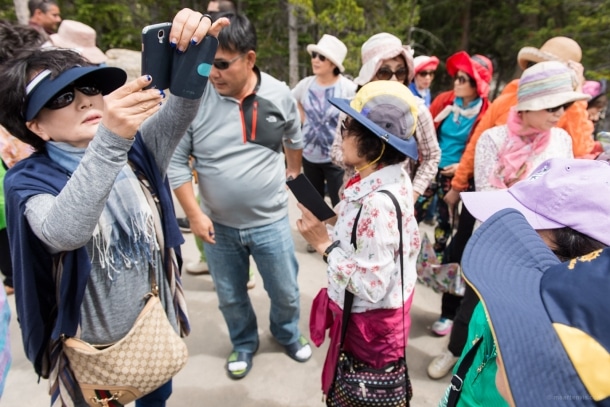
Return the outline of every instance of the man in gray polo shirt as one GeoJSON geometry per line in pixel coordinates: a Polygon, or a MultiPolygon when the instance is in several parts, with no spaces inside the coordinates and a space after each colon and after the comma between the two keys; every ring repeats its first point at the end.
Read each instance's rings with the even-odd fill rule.
{"type": "Polygon", "coordinates": [[[303,143],[296,104],[287,85],[260,71],[256,66],[256,32],[246,16],[230,14],[231,24],[223,29],[219,36],[219,46],[210,76],[212,86],[208,86],[198,113],[178,147],[172,160],[168,174],[176,195],[190,221],[192,232],[203,239],[208,262],[219,300],[219,307],[226,321],[233,346],[225,367],[230,378],[237,379],[247,376],[252,364],[252,358],[259,345],[256,317],[247,290],[250,254],[256,263],[271,301],[270,324],[271,333],[294,361],[305,362],[311,357],[311,347],[298,329],[299,311],[298,267],[288,220],[288,196],[285,185],[286,177],[300,174],[303,143]],[[188,156],[195,157],[194,167],[198,175],[201,206],[197,203],[192,187],[188,156]]]}

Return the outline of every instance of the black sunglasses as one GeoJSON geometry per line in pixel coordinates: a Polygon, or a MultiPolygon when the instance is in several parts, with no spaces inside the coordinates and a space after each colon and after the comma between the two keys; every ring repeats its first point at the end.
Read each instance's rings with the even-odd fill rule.
{"type": "Polygon", "coordinates": [[[326,61],[326,57],[318,52],[312,51],[311,56],[312,59],[318,58],[320,60],[318,61],[324,62],[326,61]]]}
{"type": "Polygon", "coordinates": [[[574,102],[570,102],[556,107],[544,109],[550,113],[554,113],[558,111],[563,108],[565,112],[574,102]]]}
{"type": "Polygon", "coordinates": [[[98,95],[102,92],[98,87],[94,85],[84,86],[75,83],[71,83],[60,91],[49,100],[43,107],[53,110],[61,109],[70,105],[74,101],[75,97],[75,89],[87,96],[93,96],[98,95]]]}
{"type": "Polygon", "coordinates": [[[399,81],[403,81],[406,79],[408,71],[404,66],[395,71],[393,71],[386,67],[381,67],[377,72],[375,77],[379,80],[389,80],[395,75],[399,81]]]}
{"type": "Polygon", "coordinates": [[[464,83],[469,82],[469,77],[460,75],[456,75],[454,79],[454,81],[457,80],[459,84],[466,84],[464,83]]]}
{"type": "Polygon", "coordinates": [[[245,55],[246,54],[241,54],[228,61],[220,59],[216,60],[213,61],[213,65],[216,69],[221,70],[225,70],[229,68],[231,64],[232,64],[245,55]]]}
{"type": "Polygon", "coordinates": [[[416,74],[419,76],[424,77],[431,76],[429,77],[434,77],[435,75],[435,71],[429,70],[425,71],[421,71],[416,74]]]}

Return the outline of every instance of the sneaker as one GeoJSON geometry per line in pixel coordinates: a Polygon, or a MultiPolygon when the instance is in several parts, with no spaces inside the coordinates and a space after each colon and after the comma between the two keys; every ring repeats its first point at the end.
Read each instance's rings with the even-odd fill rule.
{"type": "Polygon", "coordinates": [[[433,359],[429,365],[427,371],[429,377],[433,379],[439,379],[447,375],[452,369],[458,360],[459,358],[453,355],[450,351],[446,350],[440,355],[433,359]]]}
{"type": "Polygon", "coordinates": [[[184,217],[185,218],[177,218],[177,222],[180,230],[185,233],[191,233],[190,223],[188,218],[184,217]]]}
{"type": "Polygon", "coordinates": [[[439,336],[444,336],[450,333],[453,325],[453,321],[451,319],[445,318],[440,318],[438,321],[434,322],[431,329],[433,333],[439,336]]]}
{"type": "Polygon", "coordinates": [[[199,262],[191,262],[186,264],[186,272],[190,274],[195,275],[209,274],[209,267],[207,263],[208,262],[201,261],[197,261],[199,262]]]}
{"type": "Polygon", "coordinates": [[[311,244],[307,244],[306,251],[309,253],[315,253],[316,251],[316,250],[311,244]]]}
{"type": "Polygon", "coordinates": [[[311,358],[312,354],[312,350],[310,345],[307,339],[302,335],[301,335],[297,341],[289,345],[285,345],[285,349],[289,357],[296,361],[301,363],[305,362],[311,358]]]}
{"type": "Polygon", "coordinates": [[[249,272],[249,279],[247,283],[247,287],[248,289],[252,289],[255,288],[256,283],[255,281],[255,277],[254,273],[252,269],[250,269],[249,272]]]}

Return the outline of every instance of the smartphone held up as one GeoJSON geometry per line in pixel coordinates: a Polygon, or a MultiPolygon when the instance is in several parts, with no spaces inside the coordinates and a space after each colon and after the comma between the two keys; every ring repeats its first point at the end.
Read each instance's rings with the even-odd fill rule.
{"type": "Polygon", "coordinates": [[[189,46],[185,52],[180,53],[170,43],[171,23],[160,23],[144,27],[142,34],[142,74],[151,75],[152,81],[150,87],[164,90],[169,88],[171,94],[187,98],[194,99],[200,98],[207,84],[218,44],[218,40],[214,37],[208,35],[198,44],[189,46]]]}

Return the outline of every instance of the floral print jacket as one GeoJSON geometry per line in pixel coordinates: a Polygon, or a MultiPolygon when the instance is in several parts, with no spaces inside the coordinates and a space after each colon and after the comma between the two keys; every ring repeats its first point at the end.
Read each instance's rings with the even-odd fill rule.
{"type": "Polygon", "coordinates": [[[355,295],[352,312],[357,313],[377,309],[394,309],[402,307],[399,248],[399,233],[395,208],[391,199],[386,195],[377,191],[386,190],[392,193],[397,199],[402,209],[403,223],[402,227],[404,251],[404,301],[407,302],[413,292],[416,279],[416,261],[420,247],[420,239],[418,226],[413,213],[413,189],[409,176],[399,163],[382,168],[344,190],[343,200],[336,207],[338,219],[330,234],[332,241],[340,240],[340,246],[333,250],[328,257],[328,297],[342,307],[346,287],[355,295]],[[357,228],[357,250],[351,244],[351,236],[356,216],[362,206],[357,228]]]}

